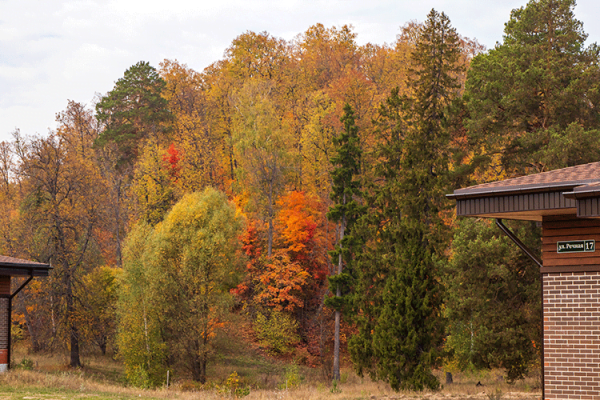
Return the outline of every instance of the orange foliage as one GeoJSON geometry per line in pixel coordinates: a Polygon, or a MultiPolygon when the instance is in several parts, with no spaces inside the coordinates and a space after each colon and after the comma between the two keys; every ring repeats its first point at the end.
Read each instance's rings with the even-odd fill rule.
{"type": "Polygon", "coordinates": [[[286,311],[291,312],[304,307],[304,302],[302,299],[302,292],[304,288],[308,283],[309,274],[296,262],[290,261],[289,257],[284,251],[278,250],[266,264],[264,270],[258,277],[257,293],[254,300],[259,303],[271,307],[279,311],[286,311]]]}
{"type": "Polygon", "coordinates": [[[308,271],[315,280],[320,281],[324,280],[327,273],[325,251],[318,252],[324,248],[324,238],[317,229],[321,206],[316,198],[301,191],[292,191],[280,199],[277,204],[281,207],[277,221],[277,229],[280,234],[281,242],[281,249],[287,252],[292,262],[298,262],[308,271]]]}
{"type": "Polygon", "coordinates": [[[261,260],[260,258],[262,253],[261,242],[256,221],[250,221],[247,226],[246,231],[241,235],[242,249],[248,260],[246,267],[246,279],[235,288],[231,289],[230,292],[237,297],[247,301],[252,294],[253,281],[256,279],[260,271],[261,260]]]}

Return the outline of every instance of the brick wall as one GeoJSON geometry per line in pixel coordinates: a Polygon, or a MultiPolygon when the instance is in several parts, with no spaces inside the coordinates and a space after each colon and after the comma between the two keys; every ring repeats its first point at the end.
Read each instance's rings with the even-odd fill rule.
{"type": "Polygon", "coordinates": [[[544,274],[543,279],[544,305],[544,363],[545,399],[600,399],[600,272],[580,272],[572,273],[564,272],[560,273],[544,274]]]}

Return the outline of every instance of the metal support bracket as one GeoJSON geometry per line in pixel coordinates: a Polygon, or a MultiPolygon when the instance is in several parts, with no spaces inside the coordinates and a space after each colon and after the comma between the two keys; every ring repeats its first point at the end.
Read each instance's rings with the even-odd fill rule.
{"type": "Polygon", "coordinates": [[[516,237],[513,232],[509,229],[503,224],[501,219],[496,219],[495,221],[497,226],[526,254],[529,258],[541,268],[543,267],[542,262],[535,256],[531,250],[516,237]]]}
{"type": "Polygon", "coordinates": [[[15,297],[33,278],[33,273],[34,272],[30,271],[30,275],[28,279],[12,294],[11,294],[9,298],[11,299],[15,297]]]}
{"type": "Polygon", "coordinates": [[[33,278],[33,270],[29,270],[29,278],[13,293],[7,296],[6,296],[8,304],[7,305],[8,308],[7,313],[8,322],[7,320],[8,332],[8,345],[7,358],[8,362],[7,369],[10,369],[11,357],[11,350],[12,344],[11,335],[10,330],[11,332],[12,318],[12,299],[30,282],[33,278]]]}

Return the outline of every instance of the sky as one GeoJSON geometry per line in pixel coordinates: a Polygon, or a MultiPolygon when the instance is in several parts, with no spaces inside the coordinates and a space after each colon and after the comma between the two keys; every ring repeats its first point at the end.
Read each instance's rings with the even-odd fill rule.
{"type": "MultiPolygon", "coordinates": [[[[290,40],[316,23],[321,23],[326,27],[352,24],[359,44],[372,43],[381,45],[394,42],[401,26],[412,20],[423,21],[432,8],[446,13],[459,34],[477,40],[489,49],[502,40],[504,23],[508,21],[511,10],[526,5],[526,0],[235,0],[172,0],[166,1],[144,0],[0,0],[0,140],[10,140],[16,128],[26,135],[45,134],[56,127],[55,115],[66,108],[68,99],[93,107],[94,99],[110,91],[126,69],[140,61],[149,61],[156,69],[163,59],[177,60],[198,72],[221,58],[235,37],[247,31],[261,32],[266,31],[273,36],[290,40]]],[[[576,17],[583,22],[585,31],[589,34],[587,44],[600,41],[600,2],[596,0],[579,0],[575,10],[576,17]]]]}

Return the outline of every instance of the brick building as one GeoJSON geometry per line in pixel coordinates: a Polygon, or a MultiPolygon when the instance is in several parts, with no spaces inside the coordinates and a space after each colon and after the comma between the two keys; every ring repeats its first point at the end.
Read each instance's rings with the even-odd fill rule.
{"type": "Polygon", "coordinates": [[[10,352],[11,345],[10,330],[11,322],[12,300],[16,294],[17,294],[36,276],[47,276],[51,265],[24,260],[4,256],[0,256],[0,372],[4,372],[9,368],[11,355],[10,352]],[[16,278],[26,278],[24,279],[15,279],[15,289],[11,292],[11,277],[16,278]]]}
{"type": "Polygon", "coordinates": [[[542,284],[543,318],[543,399],[600,399],[600,250],[596,251],[596,244],[600,239],[600,162],[588,164],[475,186],[457,190],[449,197],[456,200],[457,216],[471,216],[495,218],[498,225],[540,268],[542,284]],[[542,227],[542,260],[538,260],[502,223],[501,219],[509,219],[538,221],[542,227]]]}

